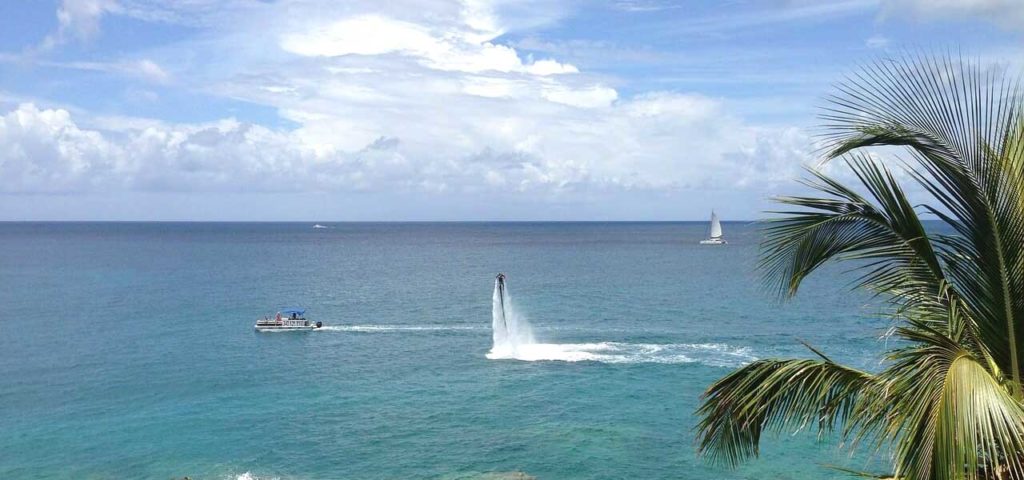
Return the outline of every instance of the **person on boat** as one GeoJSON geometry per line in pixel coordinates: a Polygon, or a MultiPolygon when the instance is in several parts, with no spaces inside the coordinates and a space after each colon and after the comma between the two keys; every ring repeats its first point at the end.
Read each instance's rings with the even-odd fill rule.
{"type": "Polygon", "coordinates": [[[278,312],[275,319],[278,324],[282,324],[283,323],[282,316],[280,312],[278,312]]]}
{"type": "Polygon", "coordinates": [[[293,312],[291,315],[291,319],[297,319],[297,313],[293,312]]]}

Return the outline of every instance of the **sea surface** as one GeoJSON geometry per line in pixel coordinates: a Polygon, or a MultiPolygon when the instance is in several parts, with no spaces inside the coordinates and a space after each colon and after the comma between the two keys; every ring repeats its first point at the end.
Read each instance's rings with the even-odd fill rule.
{"type": "Polygon", "coordinates": [[[314,229],[311,223],[0,223],[0,459],[0,479],[145,479],[501,479],[520,472],[542,479],[801,479],[850,478],[826,465],[871,468],[869,456],[838,451],[835,439],[817,440],[813,433],[771,435],[760,457],[733,470],[709,465],[695,455],[695,410],[704,389],[716,379],[757,358],[810,355],[799,339],[859,368],[876,368],[889,324],[867,296],[849,291],[852,279],[841,266],[816,273],[792,302],[779,302],[756,272],[759,236],[755,225],[725,222],[726,246],[701,246],[705,223],[323,223],[330,228],[314,229]],[[490,360],[493,281],[503,271],[517,311],[531,323],[537,342],[552,345],[541,358],[490,360]],[[286,305],[304,306],[309,319],[327,325],[316,332],[256,333],[252,323],[286,305]]]}

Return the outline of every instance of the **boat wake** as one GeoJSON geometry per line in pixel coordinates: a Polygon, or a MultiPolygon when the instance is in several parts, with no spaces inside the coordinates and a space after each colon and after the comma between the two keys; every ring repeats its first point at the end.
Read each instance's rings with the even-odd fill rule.
{"type": "MultiPolygon", "coordinates": [[[[454,480],[527,480],[536,478],[520,471],[511,471],[509,472],[453,472],[438,478],[454,480]]],[[[241,474],[231,474],[226,476],[220,477],[224,480],[281,480],[281,477],[275,476],[271,477],[263,476],[258,476],[250,472],[246,472],[241,474]]]]}
{"type": "Polygon", "coordinates": [[[398,324],[394,325],[325,325],[315,331],[323,331],[354,332],[363,333],[391,333],[414,332],[453,331],[460,331],[483,330],[486,328],[478,325],[403,325],[398,324]]]}
{"type": "Polygon", "coordinates": [[[670,344],[607,342],[590,343],[549,344],[545,343],[520,344],[516,349],[494,349],[486,355],[490,359],[506,359],[529,361],[597,362],[615,364],[650,363],[673,364],[698,363],[710,366],[737,367],[758,359],[749,348],[714,343],[696,344],[670,344]]]}

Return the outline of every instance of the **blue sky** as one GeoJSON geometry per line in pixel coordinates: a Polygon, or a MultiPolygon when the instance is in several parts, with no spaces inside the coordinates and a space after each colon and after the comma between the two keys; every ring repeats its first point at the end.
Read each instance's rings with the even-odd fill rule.
{"type": "Polygon", "coordinates": [[[815,165],[815,114],[831,84],[863,62],[908,51],[955,51],[1018,71],[1024,59],[1024,2],[1016,0],[784,0],[700,2],[633,0],[563,2],[467,0],[461,1],[157,0],[11,0],[0,3],[0,220],[663,220],[704,218],[712,207],[729,219],[758,219],[772,195],[793,190],[803,165],[815,165]]]}

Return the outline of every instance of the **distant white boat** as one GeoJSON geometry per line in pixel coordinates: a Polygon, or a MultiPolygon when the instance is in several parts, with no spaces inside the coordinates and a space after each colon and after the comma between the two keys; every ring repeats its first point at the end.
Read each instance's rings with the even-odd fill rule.
{"type": "Polygon", "coordinates": [[[326,229],[330,227],[319,224],[316,224],[312,227],[315,229],[326,229]]]}
{"type": "Polygon", "coordinates": [[[294,307],[285,307],[276,314],[275,318],[264,317],[263,319],[258,319],[255,325],[256,331],[293,331],[314,330],[323,326],[322,322],[318,322],[312,323],[304,317],[305,309],[294,307]]]}
{"type": "Polygon", "coordinates": [[[708,238],[699,242],[704,245],[723,245],[728,243],[723,237],[722,227],[719,218],[716,213],[712,210],[710,223],[708,233],[708,238]]]}

